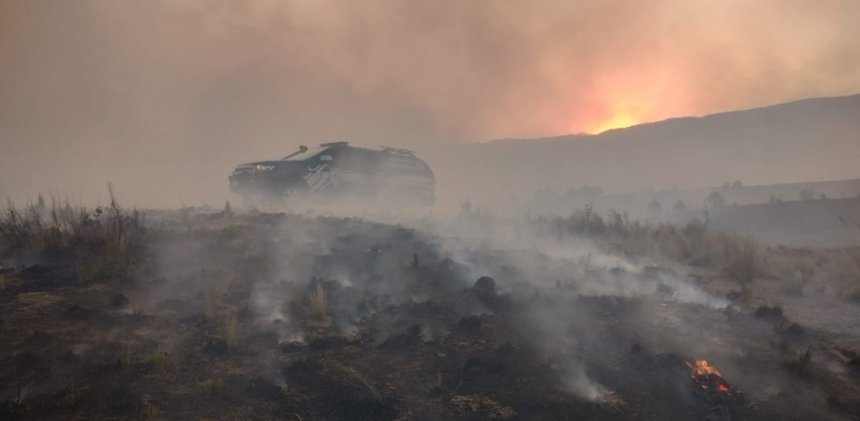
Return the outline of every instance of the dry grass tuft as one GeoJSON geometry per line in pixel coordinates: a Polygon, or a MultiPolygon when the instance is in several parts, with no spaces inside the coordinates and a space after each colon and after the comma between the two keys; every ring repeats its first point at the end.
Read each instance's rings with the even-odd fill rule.
{"type": "Polygon", "coordinates": [[[321,283],[317,283],[315,290],[308,293],[303,306],[303,309],[310,319],[322,321],[328,320],[327,307],[327,294],[325,289],[321,283]]]}
{"type": "Polygon", "coordinates": [[[443,377],[441,372],[437,372],[436,376],[429,382],[425,383],[419,382],[423,389],[430,395],[438,395],[442,394],[443,377]]]}
{"type": "Polygon", "coordinates": [[[355,369],[342,364],[338,363],[338,367],[346,373],[350,377],[358,382],[358,385],[352,385],[364,390],[378,402],[382,402],[382,396],[378,390],[371,382],[367,376],[355,369]]]}
{"type": "Polygon", "coordinates": [[[202,396],[207,397],[212,397],[217,396],[223,394],[225,388],[225,384],[223,379],[209,379],[197,383],[198,391],[202,396]]]}
{"type": "Polygon", "coordinates": [[[215,313],[216,302],[217,294],[217,289],[216,285],[212,284],[206,287],[204,291],[205,307],[205,316],[209,319],[213,318],[215,313]]]}
{"type": "Polygon", "coordinates": [[[797,368],[799,375],[803,375],[807,369],[809,364],[811,361],[811,350],[812,348],[811,344],[806,352],[799,355],[798,363],[797,368]]]}
{"type": "MultiPolygon", "coordinates": [[[[97,257],[104,260],[105,265],[117,269],[125,268],[135,259],[139,258],[144,247],[147,231],[144,225],[145,214],[135,209],[127,209],[121,205],[110,182],[107,186],[109,203],[91,210],[53,193],[50,197],[50,205],[46,205],[42,197],[36,204],[30,203],[19,209],[8,197],[4,207],[0,209],[0,236],[5,242],[6,247],[13,253],[42,253],[48,255],[55,255],[65,253],[97,257]]],[[[92,273],[86,269],[80,272],[84,279],[92,277],[92,273]]]]}
{"type": "Polygon", "coordinates": [[[165,353],[162,348],[160,343],[155,353],[148,358],[147,363],[153,367],[158,371],[164,371],[169,370],[175,367],[175,359],[171,356],[165,353]]]}
{"type": "Polygon", "coordinates": [[[159,417],[160,409],[147,400],[141,400],[139,404],[139,409],[138,411],[144,420],[150,421],[155,420],[159,417]]]}
{"type": "Polygon", "coordinates": [[[78,391],[79,391],[77,382],[73,376],[69,376],[65,379],[66,399],[71,407],[76,407],[77,397],[78,391]]]}
{"type": "Polygon", "coordinates": [[[95,261],[87,261],[83,262],[77,263],[75,267],[79,283],[83,286],[89,285],[97,281],[100,277],[105,266],[103,262],[95,261]]]}
{"type": "Polygon", "coordinates": [[[130,367],[132,363],[133,356],[132,347],[131,343],[127,343],[126,345],[124,354],[120,357],[119,361],[120,367],[122,372],[127,372],[130,367]]]}
{"type": "Polygon", "coordinates": [[[237,344],[238,324],[238,316],[236,310],[231,310],[225,315],[224,339],[228,352],[232,352],[235,348],[237,344]]]}
{"type": "Polygon", "coordinates": [[[745,283],[741,285],[741,287],[740,300],[744,302],[748,302],[752,301],[755,297],[754,292],[751,287],[748,283],[745,283]]]}

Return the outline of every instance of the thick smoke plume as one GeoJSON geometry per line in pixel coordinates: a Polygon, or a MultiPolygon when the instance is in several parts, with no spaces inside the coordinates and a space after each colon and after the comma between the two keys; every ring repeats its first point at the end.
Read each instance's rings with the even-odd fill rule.
{"type": "Polygon", "coordinates": [[[719,1],[601,2],[583,1],[501,2],[491,1],[453,2],[376,0],[363,2],[319,1],[90,1],[4,1],[0,6],[0,180],[5,193],[17,198],[56,187],[89,203],[108,179],[148,206],[175,207],[179,202],[214,203],[224,199],[223,175],[240,160],[284,155],[299,145],[344,139],[362,145],[393,144],[429,149],[440,142],[484,140],[501,137],[528,137],[596,131],[647,121],[749,107],[813,96],[845,94],[860,90],[858,37],[852,35],[860,7],[855,1],[719,1]]]}

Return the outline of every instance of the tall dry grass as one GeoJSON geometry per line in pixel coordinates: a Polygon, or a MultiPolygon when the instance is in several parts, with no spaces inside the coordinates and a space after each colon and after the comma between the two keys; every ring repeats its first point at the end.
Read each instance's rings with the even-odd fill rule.
{"type": "Polygon", "coordinates": [[[302,308],[307,315],[311,320],[322,321],[328,320],[327,293],[322,283],[317,283],[314,291],[308,292],[304,304],[302,308]]]}
{"type": "Polygon", "coordinates": [[[95,277],[89,267],[103,266],[109,271],[127,274],[130,266],[140,255],[144,247],[148,231],[145,225],[145,213],[136,209],[125,208],[118,199],[112,185],[108,184],[108,204],[91,209],[73,202],[57,193],[50,195],[47,202],[41,195],[36,203],[28,203],[23,207],[19,207],[8,197],[4,206],[0,207],[0,253],[14,254],[40,254],[46,256],[72,256],[85,263],[81,263],[82,282],[91,281],[95,277]]]}
{"type": "Polygon", "coordinates": [[[4,240],[7,248],[12,252],[31,251],[50,253],[84,249],[104,253],[112,257],[121,258],[139,250],[142,246],[146,231],[144,224],[145,213],[136,209],[128,209],[122,206],[116,195],[112,185],[107,184],[109,204],[91,209],[74,203],[58,194],[51,194],[48,206],[42,198],[36,203],[28,203],[21,209],[8,197],[0,213],[0,235],[4,240]]]}
{"type": "Polygon", "coordinates": [[[560,238],[588,238],[605,251],[633,259],[644,257],[684,262],[696,266],[724,268],[736,278],[749,281],[762,271],[762,255],[766,250],[761,245],[743,236],[708,229],[705,223],[695,220],[682,228],[672,224],[633,220],[625,213],[611,212],[605,217],[593,212],[589,206],[582,210],[576,210],[566,217],[552,216],[527,217],[527,222],[537,234],[560,238]]]}

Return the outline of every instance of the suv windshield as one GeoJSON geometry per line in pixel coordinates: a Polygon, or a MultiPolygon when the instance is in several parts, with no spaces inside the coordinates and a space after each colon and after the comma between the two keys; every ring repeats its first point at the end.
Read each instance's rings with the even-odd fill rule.
{"type": "Polygon", "coordinates": [[[309,149],[304,152],[301,152],[292,156],[286,158],[283,160],[290,161],[303,161],[314,157],[324,151],[328,149],[328,147],[317,148],[309,149]]]}

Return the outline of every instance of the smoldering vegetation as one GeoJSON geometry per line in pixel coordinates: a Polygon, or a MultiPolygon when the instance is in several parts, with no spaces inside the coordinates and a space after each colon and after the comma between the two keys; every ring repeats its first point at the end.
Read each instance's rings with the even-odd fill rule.
{"type": "Polygon", "coordinates": [[[387,420],[475,419],[668,420],[849,419],[860,409],[860,332],[852,321],[858,305],[860,249],[804,249],[778,247],[714,230],[701,221],[682,226],[642,223],[618,213],[599,215],[588,206],[567,216],[497,216],[464,203],[458,216],[367,214],[357,218],[348,211],[285,213],[184,208],[176,211],[130,211],[113,194],[107,207],[87,209],[54,197],[20,208],[8,202],[0,219],[0,318],[0,415],[4,419],[216,419],[387,420]]]}

